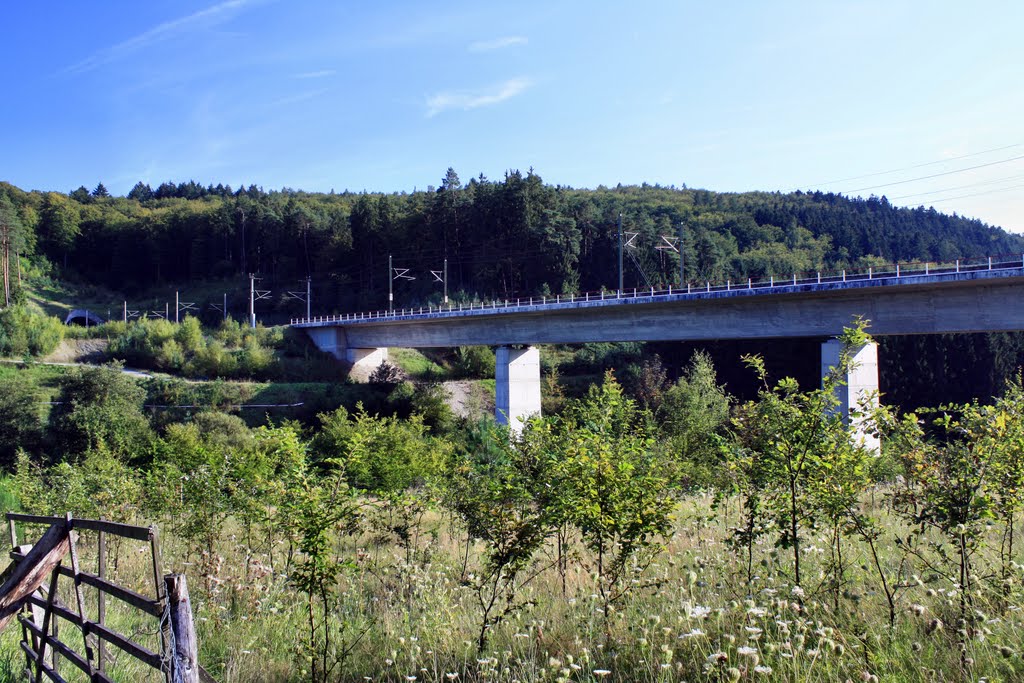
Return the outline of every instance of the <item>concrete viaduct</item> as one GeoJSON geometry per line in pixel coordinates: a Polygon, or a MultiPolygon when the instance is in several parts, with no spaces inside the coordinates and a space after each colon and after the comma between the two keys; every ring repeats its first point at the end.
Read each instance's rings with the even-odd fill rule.
{"type": "MultiPolygon", "coordinates": [[[[859,315],[870,321],[870,333],[875,336],[1024,330],[1024,257],[1009,259],[981,259],[938,268],[930,266],[894,267],[889,271],[742,282],[664,290],[647,290],[498,301],[492,303],[349,314],[291,321],[294,326],[304,329],[319,348],[367,373],[387,358],[387,347],[449,347],[463,345],[497,346],[496,418],[516,429],[524,418],[540,411],[540,366],[537,344],[640,341],[678,341],[814,337],[831,340],[822,344],[822,373],[837,364],[839,345],[834,338],[859,315]]],[[[856,365],[841,396],[844,412],[878,389],[877,347],[873,343],[856,353],[856,365]]]]}

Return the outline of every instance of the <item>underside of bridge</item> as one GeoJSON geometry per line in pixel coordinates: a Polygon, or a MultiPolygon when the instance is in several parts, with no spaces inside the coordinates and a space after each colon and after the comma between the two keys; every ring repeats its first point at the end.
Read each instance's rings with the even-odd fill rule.
{"type": "MultiPolygon", "coordinates": [[[[356,375],[368,375],[386,356],[386,347],[443,347],[481,345],[497,347],[497,420],[520,429],[524,419],[540,411],[540,368],[536,348],[537,344],[642,341],[704,341],[728,339],[829,339],[862,318],[871,323],[868,332],[875,336],[1009,331],[1024,330],[1024,307],[1021,303],[1024,269],[1018,264],[1002,269],[862,281],[773,287],[764,293],[755,289],[634,296],[627,301],[615,298],[577,299],[541,305],[515,303],[474,309],[358,316],[307,321],[300,324],[319,348],[353,364],[356,375]]],[[[872,343],[858,350],[839,397],[841,411],[846,418],[878,401],[878,348],[872,343]]],[[[839,362],[839,341],[826,341],[821,348],[822,377],[839,362]]],[[[870,446],[877,449],[877,440],[863,432],[860,437],[870,446]]]]}

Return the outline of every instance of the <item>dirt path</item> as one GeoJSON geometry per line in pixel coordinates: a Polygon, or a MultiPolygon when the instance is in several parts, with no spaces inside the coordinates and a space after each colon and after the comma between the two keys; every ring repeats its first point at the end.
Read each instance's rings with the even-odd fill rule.
{"type": "Polygon", "coordinates": [[[77,363],[94,364],[104,361],[108,343],[107,339],[64,339],[56,350],[44,358],[41,362],[58,364],[77,363]]]}
{"type": "Polygon", "coordinates": [[[489,396],[488,392],[477,383],[470,381],[455,380],[443,382],[444,390],[449,394],[448,404],[456,415],[463,417],[471,417],[484,412],[493,412],[493,399],[489,396]]]}

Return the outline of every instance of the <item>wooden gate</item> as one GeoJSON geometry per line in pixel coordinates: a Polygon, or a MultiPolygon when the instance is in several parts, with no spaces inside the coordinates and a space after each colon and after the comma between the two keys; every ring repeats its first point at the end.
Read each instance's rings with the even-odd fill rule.
{"type": "Polygon", "coordinates": [[[12,547],[12,564],[0,579],[0,629],[19,610],[26,678],[34,680],[111,682],[110,671],[124,655],[142,664],[134,666],[132,676],[141,680],[145,671],[166,682],[213,680],[196,662],[196,641],[184,575],[163,575],[157,529],[98,520],[7,513],[12,547]],[[109,579],[108,546],[112,541],[120,547],[121,539],[145,544],[135,550],[145,554],[146,578],[132,589],[109,579]],[[18,527],[49,527],[35,544],[18,545],[18,527]],[[85,556],[94,556],[95,572],[82,567],[85,556]],[[132,625],[130,636],[111,624],[115,623],[132,625]],[[116,619],[112,620],[107,598],[114,599],[116,619]]]}

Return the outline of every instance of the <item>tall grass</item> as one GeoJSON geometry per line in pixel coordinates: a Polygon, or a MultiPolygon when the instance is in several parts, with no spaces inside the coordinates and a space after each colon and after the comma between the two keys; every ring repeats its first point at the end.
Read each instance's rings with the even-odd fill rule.
{"type": "MultiPolygon", "coordinates": [[[[606,638],[591,558],[574,544],[565,581],[555,569],[556,546],[551,542],[533,568],[541,573],[526,590],[531,606],[496,627],[486,651],[478,655],[474,644],[480,616],[463,569],[471,571],[480,548],[466,548],[464,532],[440,511],[428,513],[411,554],[389,534],[376,531],[336,540],[335,551],[347,564],[338,586],[341,598],[336,618],[350,651],[338,680],[432,681],[786,681],[1024,681],[1024,664],[1020,657],[1024,623],[1019,582],[1000,598],[990,591],[977,597],[979,629],[968,646],[969,671],[961,671],[956,643],[955,594],[929,567],[904,566],[897,627],[888,629],[886,608],[863,547],[851,541],[846,547],[849,569],[840,609],[834,609],[826,585],[828,533],[811,533],[805,552],[810,579],[805,595],[795,592],[784,554],[765,542],[755,545],[756,577],[747,586],[742,562],[726,543],[742,512],[734,499],[713,510],[711,496],[695,495],[679,501],[675,532],[633,598],[611,611],[611,640],[606,638]]],[[[243,543],[242,527],[232,522],[224,531],[211,558],[163,532],[166,568],[188,573],[204,666],[222,681],[304,681],[310,673],[295,644],[304,626],[304,604],[289,584],[288,544],[280,539],[253,551],[243,543]]],[[[120,570],[129,574],[147,561],[143,554],[126,547],[120,570]]],[[[886,538],[907,533],[900,521],[883,514],[886,538]]],[[[890,544],[882,561],[895,571],[905,558],[890,544]]],[[[0,652],[0,667],[15,645],[6,637],[0,652]]],[[[378,501],[363,499],[364,513],[371,516],[378,501]]],[[[887,494],[880,489],[872,494],[877,503],[887,494]]],[[[162,519],[162,529],[170,529],[174,520],[162,519]]]]}

